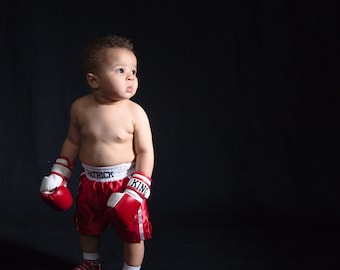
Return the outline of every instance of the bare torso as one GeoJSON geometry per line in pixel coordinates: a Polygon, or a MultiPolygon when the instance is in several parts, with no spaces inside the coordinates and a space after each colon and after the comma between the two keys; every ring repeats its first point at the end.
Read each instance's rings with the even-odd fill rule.
{"type": "Polygon", "coordinates": [[[136,107],[135,103],[129,100],[125,100],[114,103],[106,104],[100,104],[95,101],[92,94],[79,99],[75,104],[73,115],[76,126],[74,130],[75,134],[74,137],[79,141],[79,160],[84,163],[91,166],[111,166],[134,161],[135,157],[133,145],[134,119],[134,115],[136,107]]]}

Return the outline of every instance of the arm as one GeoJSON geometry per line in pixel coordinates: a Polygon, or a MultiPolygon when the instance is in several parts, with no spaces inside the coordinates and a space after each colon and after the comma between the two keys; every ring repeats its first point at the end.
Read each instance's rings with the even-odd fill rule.
{"type": "Polygon", "coordinates": [[[136,170],[130,178],[126,188],[123,193],[116,192],[111,195],[108,200],[107,205],[109,209],[107,213],[108,218],[114,220],[118,220],[125,226],[133,222],[142,202],[150,197],[150,188],[152,180],[151,178],[154,165],[154,151],[152,138],[152,134],[149,121],[147,115],[141,107],[137,106],[134,119],[134,148],[136,159],[136,170]]]}
{"type": "Polygon", "coordinates": [[[78,128],[76,124],[75,117],[75,112],[71,108],[71,118],[69,130],[66,138],[59,156],[52,167],[50,174],[47,176],[43,177],[40,187],[40,194],[43,200],[49,205],[54,208],[58,210],[64,211],[70,208],[73,201],[72,196],[70,192],[67,188],[67,183],[71,176],[73,165],[75,161],[78,154],[79,148],[79,137],[80,139],[78,128]]]}
{"type": "Polygon", "coordinates": [[[135,116],[134,129],[134,148],[136,159],[136,171],[141,172],[150,177],[152,176],[154,165],[154,151],[153,144],[152,133],[149,120],[146,113],[141,107],[137,107],[135,116]]]}
{"type": "Polygon", "coordinates": [[[78,157],[79,150],[80,146],[80,137],[79,126],[77,120],[77,107],[76,103],[74,103],[71,108],[70,117],[70,122],[68,132],[60,152],[59,156],[67,158],[72,165],[73,165],[78,157]]]}
{"type": "Polygon", "coordinates": [[[73,104],[71,108],[69,129],[58,158],[56,160],[51,170],[51,175],[47,177],[44,177],[44,185],[41,186],[41,191],[52,191],[63,184],[66,188],[67,183],[71,176],[73,166],[78,155],[79,150],[80,140],[79,130],[76,119],[76,105],[73,104]],[[52,174],[53,178],[49,178],[52,174]],[[51,180],[54,179],[54,181],[51,180]]]}

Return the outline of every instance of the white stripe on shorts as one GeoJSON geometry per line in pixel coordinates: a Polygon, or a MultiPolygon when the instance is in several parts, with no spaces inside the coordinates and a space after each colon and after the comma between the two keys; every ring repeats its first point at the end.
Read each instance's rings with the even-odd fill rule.
{"type": "Polygon", "coordinates": [[[140,238],[141,240],[145,240],[144,234],[143,223],[142,209],[140,208],[139,207],[138,214],[138,218],[139,228],[140,238]]]}

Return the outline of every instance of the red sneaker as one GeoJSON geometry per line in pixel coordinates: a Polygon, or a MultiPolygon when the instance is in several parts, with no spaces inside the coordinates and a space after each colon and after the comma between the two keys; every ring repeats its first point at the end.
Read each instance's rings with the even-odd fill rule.
{"type": "Polygon", "coordinates": [[[101,266],[99,260],[93,261],[88,260],[84,260],[82,264],[72,269],[73,270],[101,270],[101,266]]]}

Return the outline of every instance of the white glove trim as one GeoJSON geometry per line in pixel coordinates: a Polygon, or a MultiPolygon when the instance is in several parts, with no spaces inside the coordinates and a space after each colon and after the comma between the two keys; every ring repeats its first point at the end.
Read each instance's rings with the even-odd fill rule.
{"type": "Polygon", "coordinates": [[[107,202],[107,206],[112,208],[116,206],[116,204],[120,201],[124,194],[123,193],[115,192],[117,193],[112,193],[109,198],[107,202]]]}
{"type": "Polygon", "coordinates": [[[68,181],[70,178],[72,173],[72,169],[69,167],[68,162],[67,160],[62,158],[58,158],[52,167],[51,172],[52,173],[65,177],[68,181]]]}
{"type": "Polygon", "coordinates": [[[138,195],[143,197],[147,199],[149,198],[151,192],[150,189],[151,181],[146,177],[142,175],[138,174],[135,173],[130,179],[127,185],[127,188],[134,191],[136,193],[138,193],[138,195]]]}
{"type": "Polygon", "coordinates": [[[124,191],[126,192],[125,193],[131,196],[139,202],[142,203],[143,199],[138,193],[133,190],[128,189],[124,191]]]}
{"type": "Polygon", "coordinates": [[[131,176],[137,178],[141,180],[147,184],[149,186],[151,186],[151,182],[150,178],[144,175],[137,172],[136,172],[131,176]]]}
{"type": "Polygon", "coordinates": [[[62,185],[66,186],[66,181],[64,181],[62,177],[56,174],[52,174],[54,175],[51,175],[43,177],[40,188],[40,192],[54,192],[56,188],[57,188],[62,185]]]}
{"type": "Polygon", "coordinates": [[[107,202],[107,206],[113,208],[117,205],[117,204],[122,198],[125,194],[126,194],[132,197],[140,203],[142,203],[143,199],[138,193],[132,190],[126,189],[124,193],[116,192],[111,194],[107,202]]]}

